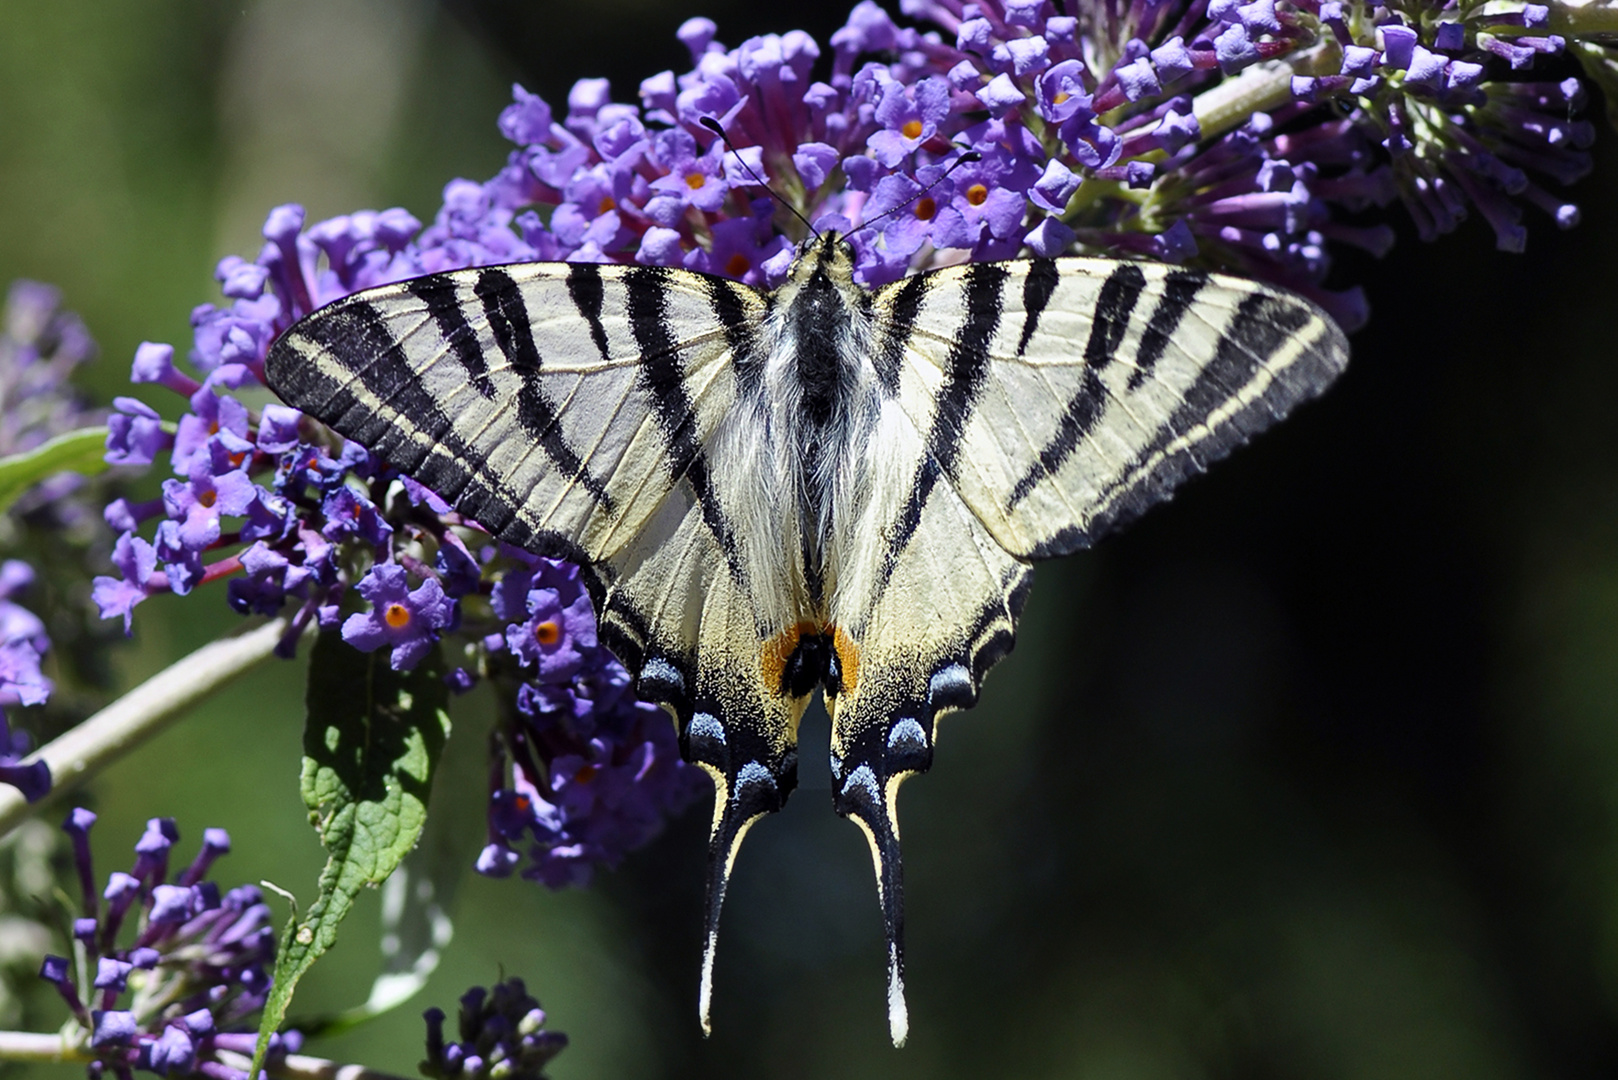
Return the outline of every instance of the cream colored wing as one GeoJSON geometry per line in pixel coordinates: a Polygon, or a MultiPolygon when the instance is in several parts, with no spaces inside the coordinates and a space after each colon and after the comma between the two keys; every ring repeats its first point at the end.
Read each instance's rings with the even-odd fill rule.
{"type": "Polygon", "coordinates": [[[897,399],[927,440],[928,453],[1005,550],[1031,559],[1083,548],[1169,496],[1175,487],[1326,388],[1347,364],[1346,337],[1324,312],[1303,298],[1258,282],[1148,263],[1066,258],[969,265],[923,276],[921,286],[902,281],[879,292],[875,308],[884,315],[897,399]]]}
{"type": "MultiPolygon", "coordinates": [[[[736,398],[734,356],[755,325],[764,302],[755,290],[723,279],[659,268],[538,263],[443,273],[367,291],[330,304],[296,324],[272,347],[266,362],[267,380],[283,399],[372,450],[445,497],[500,538],[532,551],[593,563],[612,556],[644,527],[676,480],[702,468],[697,453],[736,398]]],[[[706,497],[706,476],[691,476],[706,497]]]]}

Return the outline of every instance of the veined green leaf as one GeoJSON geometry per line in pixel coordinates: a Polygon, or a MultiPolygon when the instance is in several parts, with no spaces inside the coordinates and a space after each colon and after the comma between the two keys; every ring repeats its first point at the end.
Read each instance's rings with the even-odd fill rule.
{"type": "Polygon", "coordinates": [[[324,631],[317,640],[311,655],[301,783],[303,798],[329,857],[319,879],[318,896],[302,917],[290,921],[278,952],[273,988],[266,1004],[250,1076],[260,1072],[270,1036],[283,1020],[299,979],[336,940],[337,928],[363,887],[381,885],[414,847],[424,825],[434,769],[449,732],[442,654],[437,645],[412,672],[392,672],[387,648],[365,655],[343,641],[337,631],[324,631]]]}

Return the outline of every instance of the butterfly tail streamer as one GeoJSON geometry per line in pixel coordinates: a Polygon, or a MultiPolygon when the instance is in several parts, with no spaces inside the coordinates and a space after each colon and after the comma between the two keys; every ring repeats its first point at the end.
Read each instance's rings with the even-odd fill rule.
{"type": "Polygon", "coordinates": [[[781,808],[796,782],[795,761],[781,763],[772,772],[754,761],[740,769],[723,772],[698,758],[697,763],[709,773],[715,784],[715,809],[708,851],[708,874],[705,904],[703,950],[699,991],[699,1020],[705,1037],[711,1034],[711,1005],[714,966],[721,910],[738,851],[748,831],[760,818],[781,808]]]}
{"type": "Polygon", "coordinates": [[[890,1034],[895,1047],[902,1047],[907,1038],[909,1021],[904,986],[904,939],[903,873],[895,798],[899,783],[910,774],[902,773],[879,782],[878,774],[867,764],[859,764],[848,773],[840,788],[834,788],[833,806],[838,814],[854,821],[866,836],[871,850],[879,900],[883,917],[888,964],[887,997],[890,1034]]]}

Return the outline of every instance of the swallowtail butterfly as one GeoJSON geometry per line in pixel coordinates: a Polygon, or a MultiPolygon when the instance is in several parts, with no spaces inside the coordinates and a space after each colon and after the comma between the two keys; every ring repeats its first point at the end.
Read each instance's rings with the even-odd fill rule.
{"type": "Polygon", "coordinates": [[[677,720],[683,753],[715,782],[699,1013],[707,1031],[718,916],[739,843],[755,820],[780,808],[796,784],[796,726],[815,690],[823,691],[832,719],[833,808],[859,825],[870,843],[887,937],[889,1026],[896,1045],[906,1037],[897,792],[901,781],[930,767],[940,714],[973,705],[987,670],[1010,649],[1035,560],[1080,550],[1169,496],[1176,485],[1324,389],[1346,365],[1347,341],[1327,315],[1304,299],[1249,280],[1142,262],[1076,258],[977,263],[923,273],[871,291],[855,283],[853,249],[830,232],[803,243],[784,283],[772,292],[692,271],[643,266],[535,263],[446,272],[363,292],[313,312],[276,342],[267,359],[268,380],[283,399],[378,453],[510,544],[584,566],[604,640],[635,676],[641,696],[664,704],[677,720]]]}

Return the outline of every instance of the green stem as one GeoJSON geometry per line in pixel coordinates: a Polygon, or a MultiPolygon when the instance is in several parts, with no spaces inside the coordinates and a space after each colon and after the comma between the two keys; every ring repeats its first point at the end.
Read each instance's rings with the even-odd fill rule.
{"type": "Polygon", "coordinates": [[[1291,78],[1300,70],[1283,60],[1251,66],[1232,78],[1225,79],[1195,97],[1193,101],[1193,113],[1199,125],[1203,141],[1207,142],[1244,123],[1256,113],[1271,111],[1292,101],[1291,78]]]}
{"type": "Polygon", "coordinates": [[[45,800],[30,806],[15,788],[0,785],[0,836],[15,827],[30,814],[64,796],[116,760],[154,736],[196,704],[270,657],[287,628],[286,618],[278,618],[245,633],[213,642],[189,654],[29,756],[26,761],[45,760],[52,773],[52,790],[45,800]]]}

